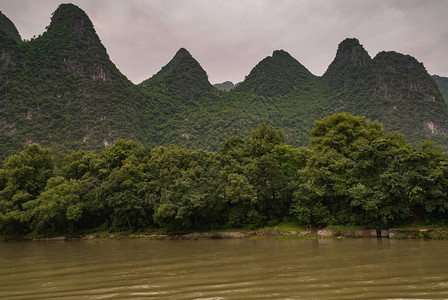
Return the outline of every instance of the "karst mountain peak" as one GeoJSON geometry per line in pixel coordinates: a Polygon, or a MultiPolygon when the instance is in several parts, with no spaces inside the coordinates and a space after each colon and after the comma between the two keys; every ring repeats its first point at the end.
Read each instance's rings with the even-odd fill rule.
{"type": "Polygon", "coordinates": [[[0,31],[2,31],[7,35],[11,37],[17,42],[21,42],[22,40],[21,36],[20,36],[19,32],[13,22],[5,15],[0,11],[0,31]]]}
{"type": "Polygon", "coordinates": [[[223,141],[232,136],[245,136],[260,123],[268,123],[284,130],[289,144],[297,146],[306,144],[314,121],[336,112],[346,112],[380,122],[390,131],[395,130],[405,134],[415,144],[429,137],[443,145],[448,146],[448,112],[436,83],[429,75],[421,62],[410,56],[391,51],[378,53],[373,59],[356,38],[347,38],[339,44],[334,59],[323,76],[316,76],[286,51],[278,48],[254,66],[243,82],[235,85],[229,82],[222,83],[221,92],[210,84],[206,71],[188,50],[180,47],[169,61],[153,76],[137,85],[132,84],[114,65],[86,13],[75,4],[61,4],[56,10],[46,31],[41,35],[28,41],[22,41],[4,27],[16,28],[10,20],[0,27],[0,101],[4,106],[0,114],[0,154],[4,157],[18,151],[25,145],[36,142],[43,146],[62,146],[71,149],[101,150],[119,139],[133,139],[149,146],[176,144],[197,149],[216,150],[223,141]]]}
{"type": "Polygon", "coordinates": [[[283,96],[293,91],[305,88],[317,78],[286,51],[282,50],[274,50],[272,56],[267,57],[258,63],[251,71],[244,81],[235,88],[235,91],[253,92],[259,95],[272,97],[283,96]]]}
{"type": "Polygon", "coordinates": [[[186,48],[180,48],[166,65],[162,67],[160,71],[150,78],[142,82],[139,86],[156,89],[162,92],[165,92],[172,96],[186,98],[197,97],[197,95],[214,93],[215,89],[210,83],[206,72],[195,58],[190,53],[186,48]]]}

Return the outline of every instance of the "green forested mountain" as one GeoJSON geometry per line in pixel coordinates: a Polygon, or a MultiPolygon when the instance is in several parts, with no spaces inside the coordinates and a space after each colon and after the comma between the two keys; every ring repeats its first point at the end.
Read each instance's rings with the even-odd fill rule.
{"type": "Polygon", "coordinates": [[[397,130],[409,136],[416,134],[423,135],[430,135],[439,134],[446,135],[448,126],[447,113],[447,109],[440,92],[436,84],[429,75],[423,65],[414,58],[408,55],[405,55],[394,52],[381,52],[373,59],[375,70],[374,68],[375,84],[373,97],[379,100],[380,113],[384,116],[378,119],[388,126],[393,130],[397,130]],[[412,124],[417,128],[412,128],[412,124]]]}
{"type": "Polygon", "coordinates": [[[12,37],[17,42],[21,42],[22,40],[20,35],[17,29],[11,20],[7,17],[0,11],[0,30],[12,37]]]}
{"type": "Polygon", "coordinates": [[[448,103],[448,79],[447,77],[443,77],[436,75],[432,75],[431,77],[435,80],[443,97],[445,101],[445,103],[448,103]]]}
{"type": "Polygon", "coordinates": [[[142,82],[139,86],[152,90],[159,91],[168,95],[169,96],[185,100],[194,98],[195,99],[203,98],[211,95],[216,94],[216,89],[212,86],[208,80],[207,74],[196,60],[191,55],[185,48],[180,48],[171,61],[152,77],[142,82]]]}
{"type": "Polygon", "coordinates": [[[307,144],[310,130],[315,120],[337,112],[346,112],[382,122],[388,130],[396,130],[407,135],[411,141],[418,142],[429,137],[447,146],[448,120],[447,108],[434,80],[430,77],[421,63],[409,56],[393,52],[381,52],[372,59],[356,39],[346,39],[339,45],[335,59],[322,77],[315,76],[285,51],[277,50],[257,64],[243,82],[228,92],[221,91],[211,85],[205,71],[186,49],[181,48],[169,63],[152,77],[138,85],[131,83],[113,64],[86,14],[74,4],[62,4],[54,13],[50,24],[43,34],[29,41],[22,42],[5,24],[3,16],[0,35],[0,158],[22,150],[24,145],[36,142],[43,146],[99,150],[121,138],[137,140],[145,145],[152,146],[176,144],[195,149],[215,150],[230,136],[246,136],[261,123],[266,122],[285,131],[287,143],[296,146],[307,144]]]}
{"type": "Polygon", "coordinates": [[[317,77],[312,74],[296,60],[285,51],[281,50],[276,50],[271,57],[266,58],[256,65],[242,83],[235,88],[235,91],[251,92],[259,96],[274,97],[281,97],[298,90],[307,90],[315,84],[317,77]]]}
{"type": "Polygon", "coordinates": [[[437,86],[427,72],[422,64],[412,57],[394,52],[380,52],[372,59],[356,39],[347,39],[340,44],[335,58],[322,78],[327,87],[328,97],[335,99],[337,111],[344,111],[354,114],[367,116],[372,119],[380,121],[390,130],[396,130],[408,135],[410,139],[416,141],[420,140],[425,136],[441,134],[446,135],[448,126],[447,110],[437,86]]]}
{"type": "Polygon", "coordinates": [[[73,148],[83,148],[98,149],[110,144],[119,137],[126,137],[143,140],[142,131],[151,131],[151,125],[139,123],[139,116],[145,113],[146,106],[141,93],[113,64],[95,32],[94,28],[86,14],[74,5],[67,4],[59,7],[55,12],[47,31],[40,36],[27,42],[17,43],[4,33],[0,33],[0,46],[4,54],[0,63],[0,89],[2,108],[0,115],[0,139],[2,155],[16,151],[26,144],[37,142],[43,145],[63,145],[73,148]]]}

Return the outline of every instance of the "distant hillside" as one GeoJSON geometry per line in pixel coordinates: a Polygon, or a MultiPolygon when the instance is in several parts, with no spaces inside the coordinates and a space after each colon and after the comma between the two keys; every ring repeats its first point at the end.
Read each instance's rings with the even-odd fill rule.
{"type": "MultiPolygon", "coordinates": [[[[176,144],[197,149],[215,150],[230,136],[247,136],[252,129],[265,122],[284,130],[288,143],[297,146],[308,143],[309,131],[315,120],[337,112],[346,112],[382,122],[388,130],[396,130],[407,135],[410,140],[416,143],[428,137],[448,147],[448,116],[447,107],[435,82],[429,75],[422,64],[412,57],[394,52],[381,52],[372,59],[357,39],[350,38],[340,43],[335,58],[322,77],[315,76],[284,50],[277,50],[257,64],[242,82],[226,93],[210,84],[206,72],[186,49],[181,48],[157,74],[137,85],[132,84],[112,63],[89,18],[80,8],[71,4],[61,4],[54,13],[50,25],[42,35],[24,43],[0,29],[0,102],[2,106],[0,113],[0,159],[18,151],[25,145],[36,142],[44,146],[74,149],[102,149],[120,138],[137,140],[148,146],[176,144]]],[[[11,23],[8,28],[16,27],[11,23]]]]}
{"type": "Polygon", "coordinates": [[[445,103],[447,103],[448,105],[448,79],[447,77],[443,77],[436,75],[432,75],[431,77],[435,80],[442,95],[444,99],[445,103]]]}
{"type": "Polygon", "coordinates": [[[212,85],[219,90],[224,91],[229,91],[235,87],[235,85],[230,81],[226,81],[222,83],[217,83],[212,85]]]}

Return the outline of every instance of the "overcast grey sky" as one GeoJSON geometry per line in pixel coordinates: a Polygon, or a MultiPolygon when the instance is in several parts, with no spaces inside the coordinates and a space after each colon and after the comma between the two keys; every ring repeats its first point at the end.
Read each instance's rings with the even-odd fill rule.
{"type": "MultiPolygon", "coordinates": [[[[87,13],[114,63],[134,84],[150,77],[171,59],[180,47],[186,47],[208,73],[210,82],[214,83],[229,80],[235,82],[241,81],[260,60],[272,54],[273,50],[280,49],[287,51],[315,75],[322,75],[335,56],[338,44],[347,37],[356,37],[373,58],[381,50],[391,50],[414,56],[423,63],[430,74],[448,76],[448,0],[301,0],[89,0],[71,0],[87,13]]],[[[28,39],[43,32],[50,22],[51,14],[64,1],[52,0],[0,0],[0,10],[13,21],[23,38],[28,39]]]]}

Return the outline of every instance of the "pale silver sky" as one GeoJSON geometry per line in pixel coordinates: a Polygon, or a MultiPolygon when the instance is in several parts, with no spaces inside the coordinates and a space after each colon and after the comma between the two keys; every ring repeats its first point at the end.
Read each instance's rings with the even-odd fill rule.
{"type": "MultiPolygon", "coordinates": [[[[335,56],[338,44],[347,37],[356,37],[373,58],[381,50],[391,50],[414,56],[423,63],[430,74],[448,76],[448,1],[444,0],[254,0],[74,0],[69,2],[75,4],[87,13],[114,63],[134,84],[150,77],[171,59],[179,48],[184,47],[195,57],[207,72],[211,83],[227,81],[240,82],[260,60],[272,54],[273,50],[284,49],[316,75],[322,75],[335,56]]],[[[13,21],[24,39],[41,34],[50,23],[51,13],[64,1],[52,0],[0,0],[0,10],[13,21]]]]}

